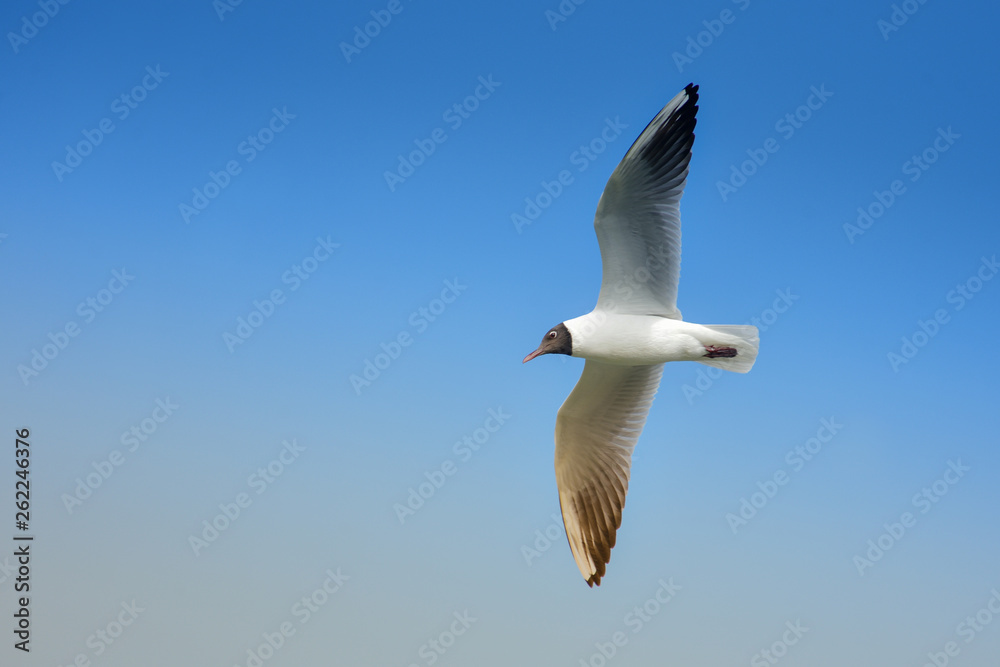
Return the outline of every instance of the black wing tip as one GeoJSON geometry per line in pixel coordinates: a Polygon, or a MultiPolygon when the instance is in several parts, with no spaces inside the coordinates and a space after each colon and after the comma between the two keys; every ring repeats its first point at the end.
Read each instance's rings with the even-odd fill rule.
{"type": "MultiPolygon", "coordinates": [[[[697,123],[697,118],[699,95],[699,85],[690,83],[683,89],[688,98],[672,110],[669,116],[661,120],[656,132],[657,137],[661,142],[669,135],[677,136],[690,135],[693,139],[694,129],[697,123]]],[[[657,115],[650,123],[650,126],[661,116],[657,115]]]]}
{"type": "Polygon", "coordinates": [[[665,118],[662,111],[654,117],[642,134],[652,129],[652,134],[639,149],[639,154],[653,174],[660,177],[685,169],[689,160],[695,137],[695,129],[697,124],[698,100],[698,85],[690,83],[684,89],[687,99],[674,107],[665,118]]]}
{"type": "Polygon", "coordinates": [[[674,116],[683,116],[692,123],[691,132],[693,133],[694,126],[697,122],[696,116],[699,109],[698,105],[699,97],[699,85],[690,83],[683,89],[687,95],[688,99],[674,111],[674,116]]]}
{"type": "Polygon", "coordinates": [[[688,97],[684,104],[681,105],[675,113],[681,113],[688,110],[692,119],[696,122],[696,116],[698,109],[697,104],[699,100],[699,92],[700,85],[689,83],[684,90],[688,97]]]}

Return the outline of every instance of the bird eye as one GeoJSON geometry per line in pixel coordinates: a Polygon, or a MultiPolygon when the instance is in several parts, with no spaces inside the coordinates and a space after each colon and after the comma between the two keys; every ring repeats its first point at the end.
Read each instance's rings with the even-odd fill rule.
{"type": "Polygon", "coordinates": [[[548,337],[550,339],[555,339],[557,336],[557,332],[553,330],[549,332],[548,337]]]}

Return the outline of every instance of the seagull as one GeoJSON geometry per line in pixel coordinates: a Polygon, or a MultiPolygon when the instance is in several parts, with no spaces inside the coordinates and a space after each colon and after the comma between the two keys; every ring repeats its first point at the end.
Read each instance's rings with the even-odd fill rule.
{"type": "Polygon", "coordinates": [[[562,516],[569,545],[580,572],[590,586],[599,585],[615,543],[628,488],[632,452],[644,426],[666,362],[693,361],[737,373],[748,373],[756,359],[759,341],[757,327],[746,325],[702,325],[683,321],[677,305],[681,243],[679,204],[687,177],[696,122],[698,86],[690,84],[661,109],[635,141],[608,180],[598,204],[594,223],[602,258],[603,278],[596,306],[589,314],[562,322],[546,332],[539,347],[524,358],[524,363],[544,354],[563,354],[586,359],[580,379],[557,413],[555,432],[555,470],[562,516]]]}

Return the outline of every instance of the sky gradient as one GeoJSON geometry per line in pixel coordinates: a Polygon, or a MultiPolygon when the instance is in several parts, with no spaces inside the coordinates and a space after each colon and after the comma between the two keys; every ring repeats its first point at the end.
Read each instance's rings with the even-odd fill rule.
{"type": "Polygon", "coordinates": [[[1,459],[0,662],[5,665],[477,665],[923,665],[942,655],[961,667],[993,666],[1000,649],[998,358],[990,339],[1000,324],[1000,230],[996,223],[997,7],[988,3],[590,2],[438,3],[70,2],[18,0],[3,7],[0,189],[0,419],[7,442],[1,459]],[[683,256],[678,306],[690,322],[758,325],[761,355],[747,376],[684,363],[668,365],[634,458],[629,496],[608,571],[599,589],[585,586],[562,532],[552,461],[555,413],[580,376],[582,360],[551,356],[520,364],[551,325],[590,311],[597,299],[602,265],[591,221],[605,181],[646,122],[689,81],[700,85],[698,124],[682,214],[683,256]],[[15,431],[30,431],[31,653],[13,648],[15,431]]]}

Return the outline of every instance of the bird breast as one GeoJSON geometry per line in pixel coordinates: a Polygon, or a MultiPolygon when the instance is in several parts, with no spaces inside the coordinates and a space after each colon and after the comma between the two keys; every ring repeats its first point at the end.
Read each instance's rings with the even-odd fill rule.
{"type": "Polygon", "coordinates": [[[595,310],[589,314],[564,322],[572,337],[573,356],[625,365],[647,365],[674,361],[698,359],[704,355],[705,349],[697,334],[698,325],[655,315],[624,315],[595,310]]]}

